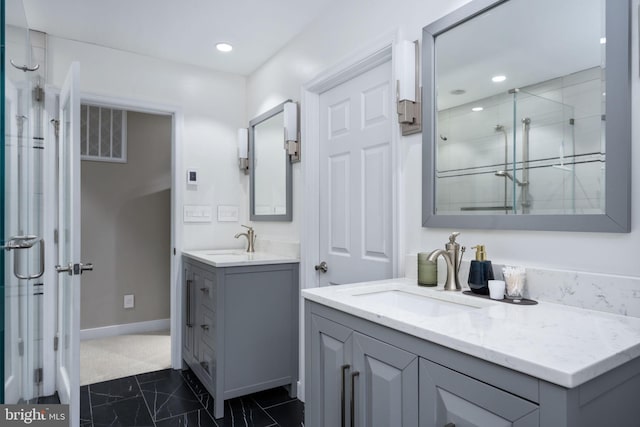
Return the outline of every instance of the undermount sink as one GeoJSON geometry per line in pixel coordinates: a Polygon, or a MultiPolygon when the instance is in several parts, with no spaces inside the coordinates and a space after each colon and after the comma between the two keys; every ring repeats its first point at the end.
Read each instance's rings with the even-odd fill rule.
{"type": "Polygon", "coordinates": [[[388,290],[354,295],[359,301],[390,309],[403,311],[423,316],[428,316],[433,317],[459,313],[473,310],[479,308],[474,306],[447,301],[428,297],[398,290],[388,290]]]}

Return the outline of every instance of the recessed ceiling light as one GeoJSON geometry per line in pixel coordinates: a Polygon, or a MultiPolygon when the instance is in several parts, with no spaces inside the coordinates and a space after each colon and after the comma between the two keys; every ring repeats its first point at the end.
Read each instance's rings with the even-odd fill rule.
{"type": "Polygon", "coordinates": [[[600,44],[606,44],[606,37],[601,37],[600,40],[600,44]]]}
{"type": "Polygon", "coordinates": [[[483,111],[483,107],[476,107],[472,108],[472,111],[477,112],[483,111]]]}
{"type": "Polygon", "coordinates": [[[233,48],[231,44],[223,42],[216,44],[216,49],[221,52],[229,52],[233,50],[233,48]]]}
{"type": "Polygon", "coordinates": [[[491,82],[497,83],[502,82],[506,80],[506,76],[502,75],[495,75],[497,76],[493,76],[491,80],[493,81],[491,82]]]}

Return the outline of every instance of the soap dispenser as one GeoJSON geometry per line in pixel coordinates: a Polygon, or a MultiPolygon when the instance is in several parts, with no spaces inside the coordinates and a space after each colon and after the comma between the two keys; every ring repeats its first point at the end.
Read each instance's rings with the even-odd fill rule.
{"type": "Polygon", "coordinates": [[[471,248],[476,250],[476,259],[471,261],[468,280],[468,284],[472,292],[477,294],[488,295],[489,293],[488,284],[488,280],[494,280],[494,275],[491,262],[486,259],[485,245],[478,245],[471,248]]]}

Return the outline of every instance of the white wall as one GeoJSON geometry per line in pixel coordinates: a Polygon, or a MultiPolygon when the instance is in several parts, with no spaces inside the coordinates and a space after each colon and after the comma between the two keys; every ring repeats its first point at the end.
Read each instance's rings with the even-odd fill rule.
{"type": "MultiPolygon", "coordinates": [[[[301,86],[316,75],[375,40],[379,35],[390,30],[397,31],[400,39],[421,39],[421,28],[467,1],[425,0],[372,1],[355,0],[347,2],[338,2],[304,32],[248,78],[248,114],[251,118],[286,98],[299,99],[301,86]]],[[[640,263],[635,262],[640,244],[640,230],[636,225],[640,217],[640,174],[635,172],[632,179],[633,216],[632,233],[626,234],[585,233],[525,231],[503,231],[463,230],[459,240],[467,246],[480,243],[486,244],[490,259],[502,263],[640,277],[640,263]]],[[[422,229],[421,224],[421,197],[415,197],[421,193],[421,134],[399,139],[402,170],[401,194],[402,230],[403,246],[400,253],[414,253],[421,250],[430,250],[444,245],[451,230],[445,229],[422,229]]],[[[299,164],[294,166],[294,222],[290,224],[256,224],[257,231],[263,235],[285,235],[294,240],[299,238],[299,225],[301,192],[299,164]]],[[[638,69],[638,33],[635,27],[632,33],[633,39],[633,111],[640,109],[638,69]]],[[[635,123],[633,131],[633,153],[632,164],[640,164],[640,123],[635,123]]],[[[633,12],[637,13],[639,0],[634,0],[633,12]]],[[[638,19],[631,19],[635,26],[638,19]]],[[[301,150],[304,156],[304,140],[301,150]]]]}
{"type": "MultiPolygon", "coordinates": [[[[246,185],[242,185],[246,180],[237,167],[237,129],[246,125],[246,79],[240,76],[172,62],[80,42],[48,36],[48,83],[61,86],[71,62],[77,60],[81,63],[80,80],[81,91],[94,94],[178,107],[184,115],[182,165],[178,165],[178,169],[185,178],[180,181],[186,183],[186,169],[196,168],[199,172],[199,186],[192,188],[184,187],[184,204],[212,206],[215,213],[217,204],[240,206],[240,221],[248,218],[248,193],[246,185]]],[[[183,232],[183,248],[190,249],[241,247],[242,243],[232,237],[240,230],[239,223],[217,223],[214,217],[213,223],[195,224],[185,224],[183,232]]],[[[179,205],[177,214],[182,218],[182,207],[179,205]]]]}

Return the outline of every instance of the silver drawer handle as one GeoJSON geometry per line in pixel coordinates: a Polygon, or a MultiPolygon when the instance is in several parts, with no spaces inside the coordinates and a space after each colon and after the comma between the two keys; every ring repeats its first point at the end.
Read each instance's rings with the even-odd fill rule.
{"type": "Polygon", "coordinates": [[[41,65],[37,64],[33,67],[29,67],[26,65],[20,66],[16,64],[15,64],[13,60],[10,60],[11,65],[17,69],[18,69],[24,72],[28,72],[26,71],[32,72],[38,70],[40,66],[41,65]]]}

